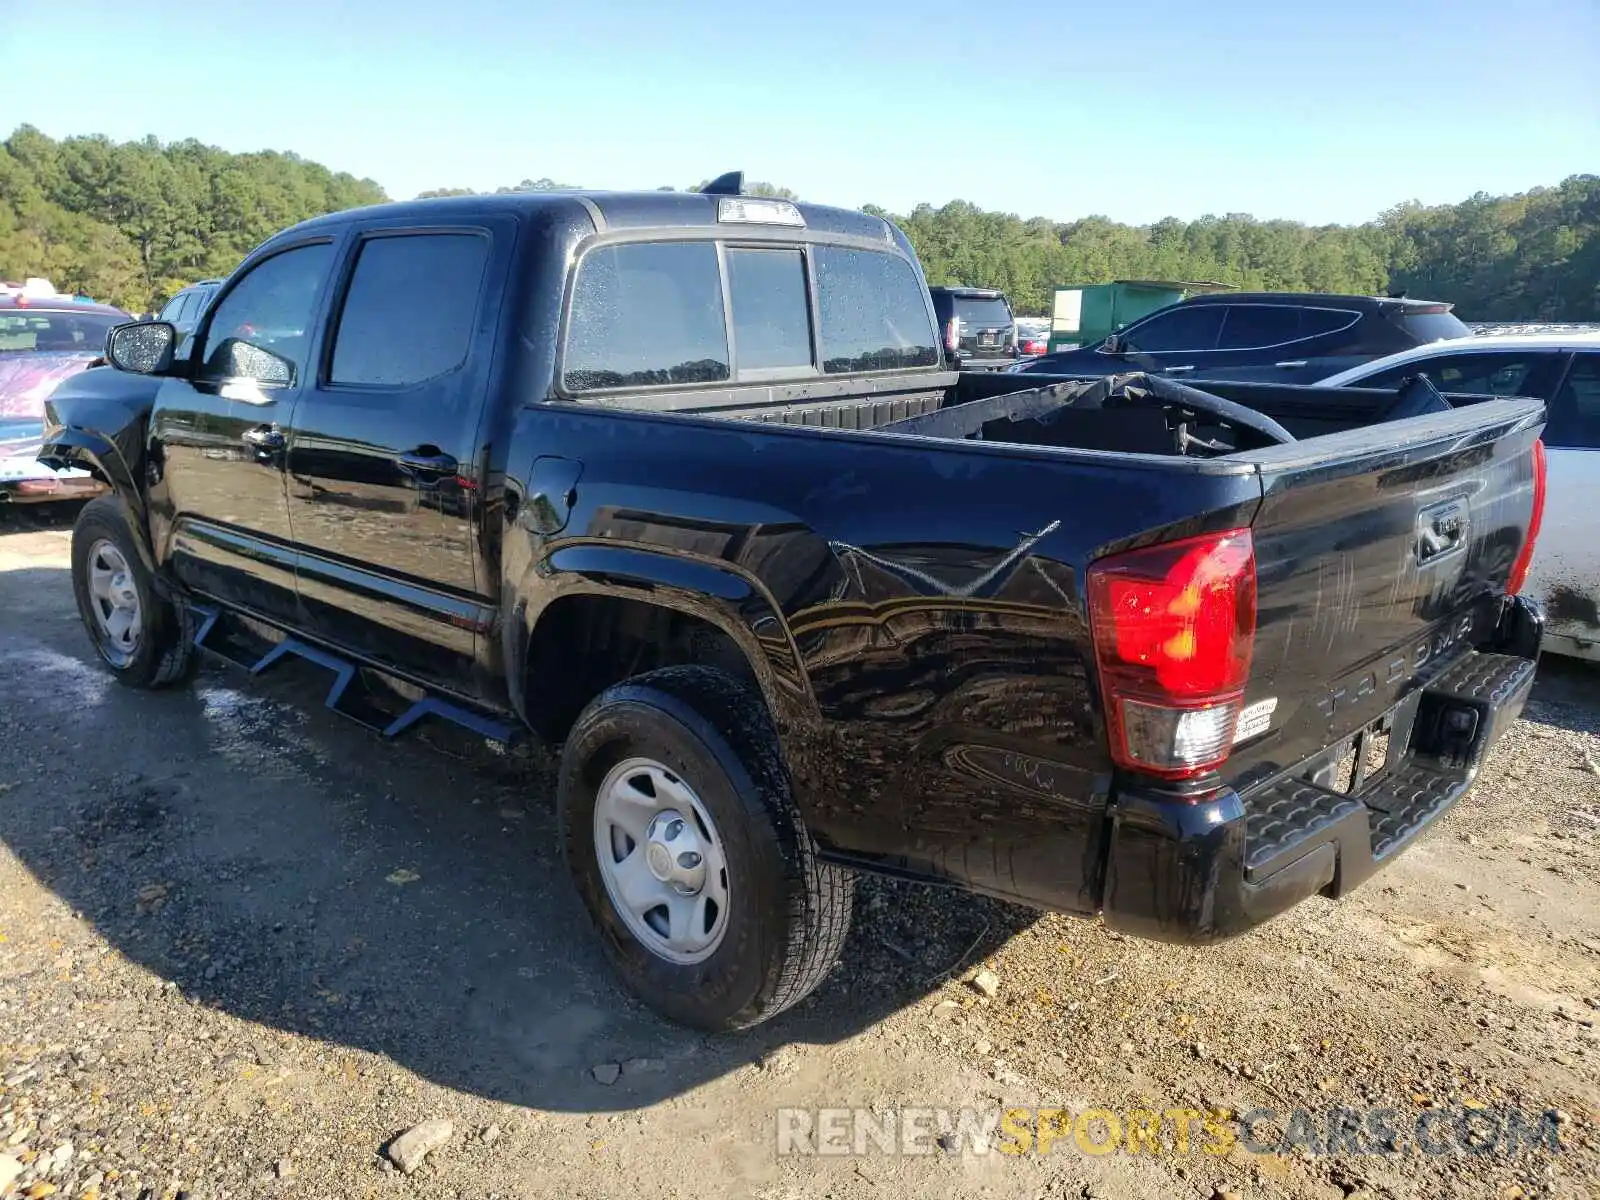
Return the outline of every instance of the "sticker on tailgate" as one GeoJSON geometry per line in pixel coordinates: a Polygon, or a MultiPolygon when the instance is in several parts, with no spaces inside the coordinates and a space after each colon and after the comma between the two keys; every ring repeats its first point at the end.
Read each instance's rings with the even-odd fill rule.
{"type": "Polygon", "coordinates": [[[1235,745],[1265,733],[1269,729],[1272,716],[1278,704],[1277,697],[1271,697],[1251,704],[1242,709],[1239,715],[1233,740],[1235,745]]]}

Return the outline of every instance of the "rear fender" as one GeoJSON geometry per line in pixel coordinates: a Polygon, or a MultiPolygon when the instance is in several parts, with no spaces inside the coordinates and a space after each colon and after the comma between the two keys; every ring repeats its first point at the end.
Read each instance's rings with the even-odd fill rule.
{"type": "MultiPolygon", "coordinates": [[[[626,598],[697,617],[725,633],[742,651],[781,733],[815,728],[820,715],[787,624],[762,584],[728,565],[634,547],[590,543],[568,544],[529,565],[516,579],[507,577],[503,611],[512,617],[503,623],[503,653],[509,679],[522,678],[534,629],[544,612],[557,600],[577,594],[626,598]]],[[[512,689],[514,703],[522,703],[516,689],[512,689]]]]}

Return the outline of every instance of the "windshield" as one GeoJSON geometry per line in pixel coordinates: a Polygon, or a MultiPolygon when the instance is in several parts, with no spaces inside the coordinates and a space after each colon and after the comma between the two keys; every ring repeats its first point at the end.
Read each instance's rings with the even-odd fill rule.
{"type": "Polygon", "coordinates": [[[1445,312],[1424,310],[1415,313],[1407,311],[1402,313],[1403,327],[1420,345],[1440,340],[1471,336],[1472,330],[1451,312],[1445,312]]]}
{"type": "Polygon", "coordinates": [[[119,321],[118,317],[106,314],[72,311],[29,310],[0,312],[0,355],[40,352],[98,354],[102,352],[107,334],[119,321]]]}

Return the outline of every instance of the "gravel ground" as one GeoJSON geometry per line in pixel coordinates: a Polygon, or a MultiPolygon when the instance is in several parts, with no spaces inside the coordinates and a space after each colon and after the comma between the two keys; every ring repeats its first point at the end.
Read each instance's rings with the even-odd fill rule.
{"type": "Polygon", "coordinates": [[[144,696],[116,687],[94,663],[71,601],[65,524],[0,514],[0,1186],[26,1197],[763,1197],[1418,1197],[1600,1196],[1600,671],[1549,661],[1525,718],[1500,747],[1475,791],[1396,864],[1339,905],[1315,899],[1251,935],[1201,952],[1126,940],[1098,925],[910,885],[864,880],[847,965],[798,1011],[748,1034],[710,1040],[663,1025],[612,984],[557,858],[545,765],[435,738],[387,747],[318,708],[317,675],[261,678],[209,666],[189,689],[144,696]],[[1276,1110],[1261,1136],[1278,1135],[1291,1109],[1392,1107],[1408,1129],[1421,1111],[1559,1110],[1561,1152],[1402,1154],[1205,1152],[1086,1155],[1067,1141],[1049,1155],[778,1156],[778,1108],[859,1105],[1276,1110]]]}

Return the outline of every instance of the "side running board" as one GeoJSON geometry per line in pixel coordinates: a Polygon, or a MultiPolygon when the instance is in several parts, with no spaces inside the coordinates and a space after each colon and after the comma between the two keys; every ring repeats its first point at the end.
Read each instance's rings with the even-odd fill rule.
{"type": "Polygon", "coordinates": [[[518,739],[517,727],[436,696],[423,696],[397,715],[385,711],[369,694],[358,673],[359,665],[329,651],[289,635],[259,656],[223,631],[221,608],[190,602],[189,608],[197,622],[193,639],[195,647],[258,676],[292,656],[332,671],[335,678],[324,699],[324,707],[386,738],[395,738],[430,716],[442,718],[486,739],[511,747],[518,739]]]}

